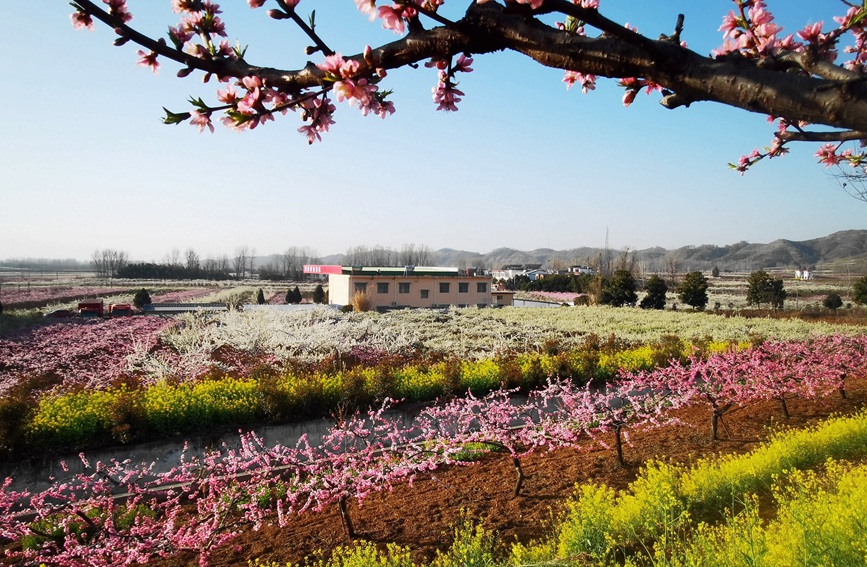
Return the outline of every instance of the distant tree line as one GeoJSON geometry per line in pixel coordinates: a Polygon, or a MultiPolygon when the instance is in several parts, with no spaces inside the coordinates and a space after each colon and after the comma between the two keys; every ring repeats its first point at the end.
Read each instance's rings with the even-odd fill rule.
{"type": "Polygon", "coordinates": [[[187,280],[201,279],[216,280],[226,280],[231,278],[231,273],[226,267],[222,267],[217,263],[204,265],[192,268],[182,265],[175,265],[150,262],[146,263],[132,263],[128,264],[118,271],[116,277],[131,279],[164,279],[187,280]]]}
{"type": "Polygon", "coordinates": [[[128,264],[128,255],[126,252],[108,249],[96,250],[92,253],[90,265],[98,277],[107,278],[118,277],[119,272],[128,264]]]}
{"type": "MultiPolygon", "coordinates": [[[[199,279],[218,280],[243,279],[257,276],[265,280],[277,280],[300,281],[306,279],[303,270],[304,264],[320,263],[313,251],[308,248],[291,247],[269,264],[258,268],[255,249],[245,245],[237,248],[231,257],[224,254],[218,257],[202,259],[196,251],[190,248],[182,253],[178,248],[170,251],[161,262],[125,262],[118,268],[102,272],[105,277],[115,277],[133,279],[165,279],[188,280],[199,279]]],[[[102,255],[98,250],[93,256],[102,255]]]]}
{"type": "Polygon", "coordinates": [[[290,247],[271,262],[264,266],[260,267],[258,271],[260,279],[275,281],[302,281],[307,278],[303,271],[304,264],[317,264],[321,262],[316,252],[307,247],[290,247]]]}
{"type": "MultiPolygon", "coordinates": [[[[500,282],[506,289],[518,291],[569,292],[587,296],[587,302],[618,307],[639,305],[642,309],[664,309],[669,288],[664,279],[657,275],[650,276],[643,284],[644,298],[638,304],[639,283],[634,275],[635,264],[622,264],[606,276],[598,271],[596,275],[580,274],[549,274],[531,281],[527,275],[520,275],[500,282]]],[[[675,289],[680,301],[698,310],[704,310],[708,301],[707,290],[709,286],[707,279],[700,271],[689,272],[675,289]]]]}
{"type": "Polygon", "coordinates": [[[0,261],[0,267],[34,271],[86,271],[92,266],[87,262],[81,262],[75,259],[57,259],[35,258],[9,258],[0,261]]]}
{"type": "Polygon", "coordinates": [[[424,266],[431,265],[434,261],[434,253],[425,245],[418,245],[411,243],[404,245],[398,250],[377,246],[370,248],[366,246],[357,246],[348,249],[344,256],[343,264],[354,266],[380,266],[384,267],[395,266],[424,266]]]}

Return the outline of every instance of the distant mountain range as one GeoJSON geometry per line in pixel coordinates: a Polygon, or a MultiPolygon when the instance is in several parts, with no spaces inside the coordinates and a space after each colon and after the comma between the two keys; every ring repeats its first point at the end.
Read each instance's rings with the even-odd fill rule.
{"type": "MultiPolygon", "coordinates": [[[[724,246],[708,245],[686,246],[672,250],[656,247],[640,250],[628,250],[629,257],[633,255],[639,267],[646,272],[667,272],[672,263],[676,263],[678,272],[718,268],[722,271],[746,272],[761,269],[793,270],[803,268],[862,274],[867,274],[867,230],[845,230],[823,237],[804,241],[778,240],[766,244],[742,242],[724,246]]],[[[567,267],[571,265],[597,265],[600,259],[615,263],[627,250],[582,247],[565,250],[555,250],[547,248],[524,251],[508,248],[500,248],[484,253],[446,248],[434,251],[426,250],[426,265],[498,269],[505,265],[526,264],[537,264],[545,268],[567,267]]],[[[87,270],[91,264],[74,260],[26,259],[0,260],[0,269],[36,269],[56,271],[87,270]]],[[[346,254],[335,254],[315,259],[299,256],[293,260],[299,270],[302,263],[349,264],[346,254]]],[[[255,263],[257,268],[281,265],[281,255],[274,254],[267,256],[256,256],[255,263]]],[[[401,255],[393,250],[378,249],[378,258],[397,258],[401,255]]]]}
{"type": "MultiPolygon", "coordinates": [[[[723,271],[752,271],[760,269],[843,269],[847,266],[852,272],[867,273],[867,230],[846,230],[823,237],[804,241],[780,239],[766,244],[742,242],[726,246],[706,245],[685,246],[671,251],[660,247],[628,251],[630,255],[634,252],[637,261],[646,271],[664,271],[672,261],[677,262],[680,272],[718,268],[723,271]]],[[[542,264],[544,268],[554,264],[567,265],[593,264],[606,255],[614,262],[624,250],[606,250],[602,248],[583,247],[566,250],[555,250],[546,248],[524,251],[507,248],[499,248],[485,254],[469,251],[445,248],[432,252],[433,265],[465,267],[472,266],[496,269],[508,264],[542,264]]],[[[322,262],[328,264],[343,264],[343,254],[322,257],[322,262]]]]}

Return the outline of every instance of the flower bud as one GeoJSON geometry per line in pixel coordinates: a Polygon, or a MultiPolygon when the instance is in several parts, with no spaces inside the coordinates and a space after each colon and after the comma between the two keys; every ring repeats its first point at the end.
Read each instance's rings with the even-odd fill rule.
{"type": "Polygon", "coordinates": [[[272,9],[267,12],[268,16],[272,18],[278,20],[287,19],[291,16],[285,12],[281,10],[276,9],[272,9]]]}

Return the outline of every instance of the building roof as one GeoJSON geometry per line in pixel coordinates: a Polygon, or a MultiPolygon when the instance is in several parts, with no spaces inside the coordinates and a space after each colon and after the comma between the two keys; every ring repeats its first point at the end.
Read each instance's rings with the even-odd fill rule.
{"type": "MultiPolygon", "coordinates": [[[[349,275],[376,276],[378,275],[395,276],[451,276],[470,275],[467,271],[451,267],[435,267],[413,266],[398,267],[370,266],[343,266],[342,274],[349,275]]],[[[476,275],[474,271],[472,275],[476,275]]]]}
{"type": "Polygon", "coordinates": [[[304,265],[304,274],[337,274],[359,276],[385,276],[396,277],[407,276],[418,277],[429,276],[452,277],[467,277],[484,276],[483,271],[475,268],[440,267],[432,266],[370,266],[304,265]]]}

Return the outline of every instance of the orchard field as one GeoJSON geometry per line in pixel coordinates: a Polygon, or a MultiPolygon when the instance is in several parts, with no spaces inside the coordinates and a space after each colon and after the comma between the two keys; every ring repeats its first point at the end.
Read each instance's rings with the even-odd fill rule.
{"type": "MultiPolygon", "coordinates": [[[[859,307],[817,318],[813,302],[807,316],[751,316],[734,308],[705,312],[595,307],[464,309],[351,314],[312,304],[292,311],[263,308],[169,317],[139,316],[103,320],[49,319],[40,316],[81,291],[70,285],[40,306],[4,310],[0,347],[0,446],[6,459],[71,454],[97,447],[306,419],[339,415],[337,423],[319,445],[263,447],[254,435],[244,436],[240,448],[190,456],[176,471],[156,474],[134,463],[90,463],[94,474],[77,475],[42,493],[4,491],[0,535],[11,562],[74,565],[138,562],[241,564],[251,561],[299,562],[319,552],[334,565],[466,564],[465,553],[496,557],[497,564],[650,564],[655,554],[695,553],[696,537],[734,522],[752,521],[761,530],[778,529],[758,518],[759,503],[776,496],[780,506],[814,506],[794,499],[787,486],[826,487],[859,474],[865,358],[866,343],[859,307]],[[773,475],[794,474],[785,465],[741,486],[698,490],[687,462],[719,452],[760,451],[770,425],[827,427],[824,419],[837,412],[856,415],[838,451],[826,441],[805,441],[812,456],[796,468],[814,471],[780,485],[773,475]],[[581,498],[602,502],[663,499],[671,505],[663,510],[638,508],[637,517],[662,513],[641,528],[601,506],[591,522],[609,526],[592,537],[573,534],[588,511],[581,498]],[[412,424],[395,421],[383,409],[409,404],[420,409],[412,424]],[[669,479],[661,494],[635,496],[661,474],[669,479]],[[665,538],[669,528],[679,534],[677,542],[665,538]],[[663,458],[673,469],[651,463],[663,458]],[[596,480],[576,489],[576,481],[596,480]]],[[[153,301],[249,303],[258,286],[252,285],[153,289],[153,301]]],[[[110,301],[130,301],[133,290],[154,282],[136,282],[136,287],[92,289],[110,301]]],[[[280,303],[286,288],[267,288],[267,303],[280,303]]]]}

